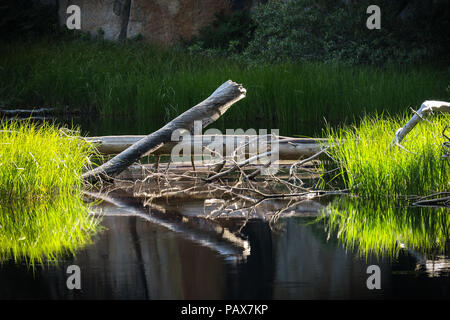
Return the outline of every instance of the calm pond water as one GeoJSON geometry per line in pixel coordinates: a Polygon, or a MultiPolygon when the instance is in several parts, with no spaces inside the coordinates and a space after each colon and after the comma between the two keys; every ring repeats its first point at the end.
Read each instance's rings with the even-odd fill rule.
{"type": "MultiPolygon", "coordinates": [[[[423,257],[411,251],[402,250],[397,258],[362,256],[354,250],[348,250],[333,237],[327,240],[328,235],[321,222],[314,223],[316,211],[298,210],[297,216],[283,218],[274,227],[261,220],[251,220],[241,231],[248,244],[243,249],[228,239],[222,238],[206,225],[187,225],[175,218],[181,213],[192,213],[202,210],[200,203],[174,204],[165,207],[163,213],[158,209],[146,209],[131,201],[125,206],[102,205],[96,209],[104,215],[102,224],[106,229],[96,237],[96,241],[72,256],[60,260],[58,266],[39,266],[33,271],[24,264],[6,262],[0,268],[0,298],[15,299],[20,298],[47,299],[352,299],[413,298],[450,298],[450,261],[449,256],[423,257]],[[367,289],[367,266],[376,264],[381,268],[381,290],[371,290],[367,289]],[[66,271],[69,265],[79,265],[81,272],[81,290],[68,290],[66,284],[68,275],[66,271]]],[[[233,230],[230,221],[227,229],[233,230]]]]}
{"type": "MultiPolygon", "coordinates": [[[[361,231],[359,239],[358,224],[347,219],[336,221],[323,216],[335,199],[310,202],[296,206],[275,224],[261,220],[223,219],[216,223],[194,217],[205,210],[203,201],[194,200],[156,204],[144,207],[140,201],[122,196],[112,203],[102,203],[95,208],[96,213],[102,215],[103,231],[96,236],[94,243],[58,261],[57,265],[39,265],[32,269],[24,263],[7,261],[0,265],[0,299],[306,299],[387,299],[410,298],[450,298],[450,257],[448,253],[448,235],[450,224],[450,211],[430,209],[412,209],[373,207],[364,208],[345,206],[338,208],[344,218],[351,213],[376,223],[372,235],[361,231]],[[81,271],[81,290],[69,290],[66,286],[68,265],[78,265],[81,271]],[[385,249],[383,254],[365,253],[350,245],[352,241],[372,245],[375,250],[384,243],[388,250],[392,240],[399,244],[395,253],[385,249]],[[372,265],[380,266],[381,289],[369,290],[367,286],[367,268],[372,265]],[[379,237],[380,245],[369,241],[370,236],[379,237]],[[378,222],[377,217],[385,215],[386,222],[378,222]],[[339,224],[348,232],[332,228],[339,224]],[[437,243],[430,251],[428,246],[437,243]],[[357,230],[354,235],[347,230],[357,230]],[[404,217],[397,220],[388,217],[404,217]]],[[[103,129],[110,125],[83,127],[90,135],[105,134],[138,134],[143,132],[129,128],[125,130],[103,129]]]]}

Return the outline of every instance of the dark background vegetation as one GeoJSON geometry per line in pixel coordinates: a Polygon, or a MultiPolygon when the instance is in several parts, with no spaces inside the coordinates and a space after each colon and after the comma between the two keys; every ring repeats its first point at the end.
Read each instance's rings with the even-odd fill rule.
{"type": "MultiPolygon", "coordinates": [[[[0,109],[54,107],[104,115],[124,115],[147,120],[136,133],[149,132],[149,116],[156,122],[151,129],[157,129],[161,124],[205,98],[219,85],[230,78],[241,83],[248,89],[248,96],[227,113],[228,127],[249,127],[280,128],[283,134],[317,134],[324,125],[324,119],[334,124],[355,120],[365,113],[393,113],[404,112],[428,99],[449,100],[450,57],[450,0],[379,0],[375,2],[381,7],[381,30],[366,29],[367,7],[372,1],[336,1],[316,0],[268,1],[259,5],[252,11],[237,1],[231,14],[219,13],[215,22],[202,30],[198,36],[167,48],[146,42],[142,37],[114,42],[104,40],[102,32],[92,35],[88,33],[72,31],[58,25],[55,7],[40,5],[36,2],[19,0],[14,1],[0,1],[0,109]]],[[[114,121],[113,133],[129,133],[128,128],[121,131],[114,121]]]]}
{"type": "Polygon", "coordinates": [[[10,41],[17,40],[18,37],[27,39],[38,38],[44,36],[59,34],[63,32],[63,28],[60,27],[58,22],[57,9],[55,6],[42,4],[38,2],[27,0],[0,0],[0,34],[3,41],[10,41]]]}
{"type": "Polygon", "coordinates": [[[440,60],[448,62],[450,49],[450,1],[395,1],[391,0],[361,1],[294,0],[288,2],[274,1],[259,5],[253,13],[245,11],[236,11],[230,15],[219,15],[213,26],[204,29],[200,36],[193,41],[198,53],[202,49],[207,52],[220,53],[228,55],[239,53],[252,60],[273,62],[287,59],[297,61],[302,60],[327,61],[334,60],[350,63],[378,64],[389,62],[411,62],[440,60]],[[366,8],[372,4],[376,4],[381,7],[382,25],[381,30],[370,30],[366,28],[366,8]]]}
{"type": "MultiPolygon", "coordinates": [[[[290,1],[269,1],[260,4],[252,12],[238,0],[233,2],[233,10],[231,14],[219,13],[211,26],[202,29],[198,36],[183,43],[192,53],[199,54],[233,56],[259,62],[272,62],[289,60],[300,61],[306,60],[323,61],[335,60],[350,63],[379,64],[389,62],[443,61],[448,62],[450,53],[450,0],[380,0],[338,1],[316,0],[292,0],[290,1]],[[382,19],[382,28],[378,30],[367,30],[366,25],[366,8],[373,3],[381,7],[382,19]]],[[[0,29],[3,39],[15,40],[19,37],[29,38],[49,35],[53,37],[70,34],[66,29],[58,25],[57,8],[34,1],[22,0],[9,1],[1,0],[0,5],[0,29]]]]}

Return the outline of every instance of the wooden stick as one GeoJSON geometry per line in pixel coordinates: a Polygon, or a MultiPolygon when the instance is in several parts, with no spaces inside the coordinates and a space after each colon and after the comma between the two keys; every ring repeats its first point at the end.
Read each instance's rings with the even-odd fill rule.
{"type": "Polygon", "coordinates": [[[446,112],[450,112],[450,102],[428,100],[423,102],[420,108],[415,112],[413,117],[406,123],[404,127],[401,128],[396,131],[394,141],[393,139],[392,144],[399,146],[401,142],[405,137],[415,126],[419,121],[424,119],[427,115],[436,111],[446,112]]]}
{"type": "Polygon", "coordinates": [[[52,113],[56,110],[52,108],[41,108],[37,109],[33,109],[31,110],[25,109],[5,110],[0,110],[0,115],[13,116],[23,117],[24,116],[32,116],[32,115],[36,116],[43,115],[47,115],[52,113]]]}
{"type": "Polygon", "coordinates": [[[194,121],[202,121],[203,128],[215,121],[235,103],[245,97],[246,91],[242,86],[230,80],[223,84],[210,95],[207,99],[183,113],[160,129],[146,136],[102,165],[82,175],[83,179],[92,182],[102,179],[106,179],[119,173],[143,156],[159,148],[167,142],[171,140],[172,134],[175,130],[184,129],[191,131],[194,125],[194,121]]]}
{"type": "Polygon", "coordinates": [[[268,157],[273,153],[270,151],[265,153],[256,155],[246,160],[236,164],[227,170],[218,173],[213,176],[209,177],[205,179],[206,182],[210,182],[228,174],[252,162],[257,160],[262,157],[268,157]]]}

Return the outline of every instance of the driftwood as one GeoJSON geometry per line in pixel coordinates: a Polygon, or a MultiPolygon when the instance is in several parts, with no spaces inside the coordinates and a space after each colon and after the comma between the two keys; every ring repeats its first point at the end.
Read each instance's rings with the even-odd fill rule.
{"type": "Polygon", "coordinates": [[[160,129],[144,137],[122,152],[104,164],[94,169],[83,174],[83,179],[93,182],[100,179],[106,179],[121,172],[143,156],[156,150],[171,140],[172,134],[175,130],[183,129],[191,131],[195,121],[202,121],[203,128],[216,120],[231,107],[231,105],[245,97],[246,91],[242,86],[229,80],[223,84],[210,95],[207,99],[183,113],[160,129]]]}
{"type": "MultiPolygon", "coordinates": [[[[327,139],[317,138],[318,139],[306,138],[295,138],[279,137],[278,141],[279,147],[278,151],[279,159],[286,160],[295,160],[312,156],[321,150],[325,146],[327,146],[327,139]]],[[[146,136],[140,135],[125,135],[123,136],[110,136],[88,137],[84,139],[95,144],[98,151],[102,154],[108,155],[120,153],[146,136]]],[[[202,155],[195,152],[202,152],[203,148],[216,139],[217,136],[202,135],[202,148],[194,148],[194,136],[189,137],[189,139],[184,138],[182,142],[172,141],[168,142],[158,149],[151,153],[154,155],[170,155],[175,145],[179,145],[184,150],[184,146],[191,147],[191,155],[198,156],[202,155]]],[[[227,146],[239,146],[248,143],[251,139],[259,143],[257,136],[247,135],[222,135],[219,141],[223,141],[223,156],[226,156],[227,146]]]]}
{"type": "Polygon", "coordinates": [[[395,137],[392,143],[398,146],[402,146],[400,144],[407,134],[415,127],[417,123],[424,119],[427,115],[436,111],[446,112],[450,112],[450,102],[428,100],[423,102],[421,106],[418,110],[414,112],[414,116],[405,124],[405,126],[397,130],[395,134],[395,137]]]}
{"type": "Polygon", "coordinates": [[[4,110],[0,110],[0,116],[3,115],[12,117],[13,116],[21,117],[30,116],[40,116],[52,114],[54,113],[55,109],[51,108],[40,108],[38,109],[32,109],[34,110],[24,109],[4,110]]]}

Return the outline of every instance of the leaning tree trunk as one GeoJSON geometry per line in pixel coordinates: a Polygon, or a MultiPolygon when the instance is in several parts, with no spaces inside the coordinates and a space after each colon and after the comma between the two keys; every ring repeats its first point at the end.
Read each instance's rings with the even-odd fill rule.
{"type": "Polygon", "coordinates": [[[242,86],[230,80],[223,84],[218,88],[206,99],[177,117],[155,132],[151,133],[128,148],[104,164],[82,175],[83,179],[92,182],[102,179],[107,179],[121,172],[144,155],[157,149],[167,142],[171,141],[172,133],[178,129],[185,129],[190,131],[194,125],[194,121],[202,121],[203,128],[216,120],[231,107],[231,105],[245,97],[246,91],[242,86]]]}

